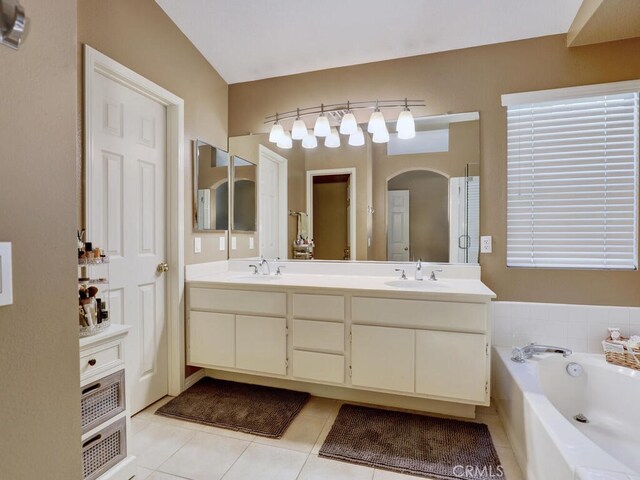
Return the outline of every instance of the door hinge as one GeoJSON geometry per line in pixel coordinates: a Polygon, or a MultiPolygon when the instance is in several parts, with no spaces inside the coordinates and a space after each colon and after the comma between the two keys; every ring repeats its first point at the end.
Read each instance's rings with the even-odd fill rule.
{"type": "Polygon", "coordinates": [[[488,394],[489,390],[489,386],[488,382],[489,381],[485,382],[485,394],[488,394]]]}
{"type": "Polygon", "coordinates": [[[487,342],[485,350],[485,355],[488,356],[489,354],[489,345],[487,342]]]}
{"type": "Polygon", "coordinates": [[[349,376],[352,377],[352,367],[353,366],[349,365],[349,376]]]}
{"type": "Polygon", "coordinates": [[[285,325],[285,335],[288,336],[289,334],[289,329],[287,325],[285,325]]]}
{"type": "Polygon", "coordinates": [[[289,366],[289,361],[287,357],[285,360],[285,368],[288,368],[289,366]]]}

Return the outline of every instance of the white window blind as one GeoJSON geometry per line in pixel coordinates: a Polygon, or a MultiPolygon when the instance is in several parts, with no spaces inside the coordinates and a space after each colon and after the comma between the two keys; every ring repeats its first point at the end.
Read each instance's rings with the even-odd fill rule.
{"type": "Polygon", "coordinates": [[[591,95],[581,98],[558,99],[522,104],[508,103],[507,265],[511,267],[533,267],[579,269],[637,269],[638,161],[638,90],[631,92],[591,95]]]}

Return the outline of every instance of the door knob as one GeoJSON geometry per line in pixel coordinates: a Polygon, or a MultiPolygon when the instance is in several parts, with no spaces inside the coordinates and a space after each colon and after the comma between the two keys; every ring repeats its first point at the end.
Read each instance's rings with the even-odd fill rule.
{"type": "Polygon", "coordinates": [[[404,247],[404,251],[408,251],[409,250],[408,247],[404,247]]]}
{"type": "Polygon", "coordinates": [[[169,269],[169,265],[165,262],[161,262],[163,263],[158,264],[156,272],[160,274],[168,271],[169,269]]]}

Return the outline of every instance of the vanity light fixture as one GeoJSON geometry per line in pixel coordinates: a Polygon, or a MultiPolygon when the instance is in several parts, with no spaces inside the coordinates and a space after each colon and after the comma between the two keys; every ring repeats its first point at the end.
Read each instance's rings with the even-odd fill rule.
{"type": "Polygon", "coordinates": [[[372,136],[374,143],[385,143],[389,141],[390,134],[382,110],[396,109],[401,110],[396,126],[396,130],[400,139],[409,139],[415,137],[415,123],[410,107],[426,107],[424,100],[381,100],[338,103],[339,104],[321,104],[317,106],[304,108],[296,108],[296,110],[267,116],[265,120],[265,124],[272,124],[269,139],[272,143],[276,143],[280,148],[292,148],[292,140],[301,140],[304,148],[315,148],[317,144],[317,138],[325,138],[325,146],[336,149],[341,143],[340,134],[349,135],[348,144],[354,146],[363,146],[365,141],[363,128],[359,127],[353,110],[373,110],[367,124],[367,130],[372,136]],[[302,117],[315,116],[315,121],[313,131],[308,130],[302,117]],[[289,119],[293,119],[293,125],[291,133],[285,131],[280,122],[289,119]],[[340,125],[332,127],[330,120],[336,124],[339,120],[340,125]]]}
{"type": "Polygon", "coordinates": [[[284,132],[280,139],[276,144],[278,148],[285,149],[291,149],[292,147],[292,137],[291,135],[288,131],[284,131],[284,132]]]}
{"type": "Polygon", "coordinates": [[[302,141],[302,147],[306,149],[311,149],[316,148],[318,144],[317,139],[311,130],[308,130],[307,134],[303,140],[302,141]]]}
{"type": "Polygon", "coordinates": [[[350,135],[349,137],[348,144],[351,146],[363,146],[365,142],[364,135],[364,133],[361,127],[358,127],[356,133],[350,135]]]}
{"type": "Polygon", "coordinates": [[[340,136],[337,129],[333,127],[329,136],[326,137],[324,145],[329,148],[336,148],[340,147],[341,142],[340,140],[340,136]]]}
{"type": "Polygon", "coordinates": [[[25,9],[21,6],[17,0],[0,0],[0,43],[13,49],[17,50],[23,41],[27,33],[28,20],[25,14],[25,9]]]}
{"type": "Polygon", "coordinates": [[[275,122],[270,131],[269,140],[270,142],[274,143],[278,143],[283,136],[284,134],[284,130],[281,124],[279,122],[278,115],[276,112],[275,118],[276,116],[275,122]]]}
{"type": "Polygon", "coordinates": [[[295,121],[294,121],[291,133],[292,140],[303,140],[307,135],[307,130],[306,125],[303,120],[300,119],[299,110],[297,108],[297,116],[295,121]]]}
{"type": "Polygon", "coordinates": [[[314,135],[317,137],[326,137],[331,134],[331,129],[329,119],[325,116],[324,111],[324,105],[321,105],[321,109],[320,116],[316,120],[314,128],[314,135]]]}

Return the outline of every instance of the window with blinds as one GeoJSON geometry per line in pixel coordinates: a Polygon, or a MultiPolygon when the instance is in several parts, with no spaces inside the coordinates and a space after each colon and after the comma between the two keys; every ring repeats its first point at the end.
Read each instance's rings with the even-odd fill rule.
{"type": "Polygon", "coordinates": [[[512,267],[560,268],[567,269],[612,269],[629,270],[637,268],[638,182],[638,93],[640,86],[635,82],[623,82],[607,93],[605,85],[503,96],[503,104],[507,106],[508,153],[507,204],[507,266],[512,267]],[[544,100],[546,92],[551,92],[551,100],[544,100]],[[636,91],[625,91],[631,86],[636,91]]]}

